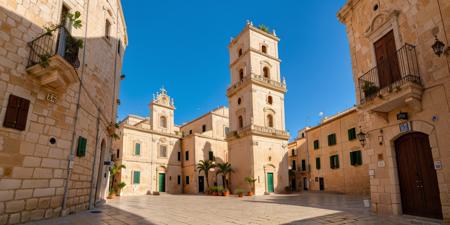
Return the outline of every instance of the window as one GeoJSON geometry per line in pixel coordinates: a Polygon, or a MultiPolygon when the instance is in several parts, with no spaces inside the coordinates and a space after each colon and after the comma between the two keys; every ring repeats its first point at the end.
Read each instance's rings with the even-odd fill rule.
{"type": "Polygon", "coordinates": [[[244,77],[244,73],[243,69],[240,69],[239,72],[239,80],[242,81],[243,81],[244,77]]]}
{"type": "Polygon", "coordinates": [[[273,117],[270,113],[268,116],[267,114],[267,121],[268,127],[273,127],[273,117]]]}
{"type": "Polygon", "coordinates": [[[302,171],[306,171],[306,160],[303,159],[301,162],[301,165],[302,171]]]}
{"type": "Polygon", "coordinates": [[[8,100],[8,104],[6,110],[3,126],[7,128],[10,128],[22,131],[25,130],[27,121],[29,107],[30,105],[30,101],[26,99],[14,95],[10,95],[8,100]]]}
{"type": "Polygon", "coordinates": [[[163,145],[160,146],[159,157],[167,157],[167,146],[163,145]]]}
{"type": "Polygon", "coordinates": [[[314,143],[314,149],[319,149],[320,145],[319,147],[319,140],[314,140],[313,145],[314,143]]]}
{"type": "Polygon", "coordinates": [[[316,169],[319,170],[320,170],[321,166],[321,162],[319,157],[317,157],[316,160],[316,169]]]}
{"type": "Polygon", "coordinates": [[[357,150],[359,151],[356,151],[350,152],[350,162],[352,166],[355,166],[362,165],[362,156],[361,151],[357,150]]]}
{"type": "Polygon", "coordinates": [[[242,128],[243,126],[243,120],[242,116],[239,116],[238,118],[238,122],[239,128],[242,128]]]}
{"type": "Polygon", "coordinates": [[[116,156],[116,158],[120,158],[120,149],[117,149],[116,156]]]}
{"type": "Polygon", "coordinates": [[[206,130],[206,125],[202,125],[202,132],[205,132],[206,130]]]}
{"type": "Polygon", "coordinates": [[[120,56],[121,53],[121,40],[118,40],[118,44],[117,51],[120,56]]]}
{"type": "Polygon", "coordinates": [[[185,154],[185,160],[188,161],[189,159],[189,151],[186,151],[185,154]]]}
{"type": "Polygon", "coordinates": [[[177,153],[177,160],[180,161],[181,161],[181,153],[179,150],[177,153]]]}
{"type": "Polygon", "coordinates": [[[328,146],[336,145],[336,134],[334,133],[329,135],[328,136],[328,146]]]}
{"type": "Polygon", "coordinates": [[[209,151],[209,160],[213,161],[214,159],[214,152],[213,151],[209,151]]]}
{"type": "Polygon", "coordinates": [[[267,53],[267,47],[264,45],[262,45],[261,50],[263,53],[267,53]]]}
{"type": "Polygon", "coordinates": [[[292,149],[291,151],[291,155],[293,156],[297,155],[295,153],[295,149],[292,149]]]}
{"type": "Polygon", "coordinates": [[[135,155],[139,156],[140,155],[140,151],[141,145],[140,143],[135,143],[135,152],[134,150],[135,155]]]}
{"type": "Polygon", "coordinates": [[[334,156],[330,156],[330,168],[333,169],[338,169],[339,167],[339,159],[338,155],[332,155],[334,156]]]}
{"type": "Polygon", "coordinates": [[[188,186],[189,182],[189,176],[186,176],[186,183],[188,186]]]}
{"type": "Polygon", "coordinates": [[[177,184],[179,184],[180,186],[181,182],[181,177],[179,174],[177,177],[177,184]]]}
{"type": "Polygon", "coordinates": [[[111,39],[110,38],[111,24],[108,19],[107,21],[106,19],[105,26],[105,36],[107,39],[111,39]]]}
{"type": "Polygon", "coordinates": [[[304,133],[301,133],[301,137],[304,138],[305,137],[304,133]]]}
{"type": "Polygon", "coordinates": [[[133,171],[133,184],[140,184],[140,171],[133,171]]]}
{"type": "Polygon", "coordinates": [[[189,134],[192,134],[192,130],[189,130],[189,134]]]}
{"type": "Polygon", "coordinates": [[[85,156],[86,153],[87,139],[81,136],[79,136],[77,150],[77,154],[75,154],[79,157],[81,157],[85,156]]]}
{"type": "Polygon", "coordinates": [[[242,56],[243,52],[242,48],[241,47],[238,51],[238,55],[239,57],[242,56]]]}
{"type": "Polygon", "coordinates": [[[264,78],[269,78],[270,74],[269,69],[267,66],[263,68],[263,74],[264,78]]]}
{"type": "Polygon", "coordinates": [[[268,104],[272,105],[273,101],[273,100],[272,96],[268,96],[267,101],[268,104]]]}
{"type": "Polygon", "coordinates": [[[160,127],[167,128],[167,118],[165,116],[161,116],[160,119],[160,127]]]}
{"type": "Polygon", "coordinates": [[[352,128],[348,130],[348,140],[352,140],[356,139],[356,129],[354,128],[352,128]]]}
{"type": "Polygon", "coordinates": [[[241,98],[238,98],[238,102],[237,100],[238,105],[240,105],[242,101],[241,98]]]}
{"type": "Polygon", "coordinates": [[[296,170],[296,162],[294,159],[292,162],[292,169],[295,170],[296,170]]]}

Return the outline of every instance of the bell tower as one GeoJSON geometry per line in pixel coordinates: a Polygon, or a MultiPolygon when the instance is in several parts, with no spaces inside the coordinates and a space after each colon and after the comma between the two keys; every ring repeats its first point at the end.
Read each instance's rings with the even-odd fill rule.
{"type": "Polygon", "coordinates": [[[233,39],[229,45],[231,84],[227,90],[229,105],[230,131],[227,136],[230,162],[235,171],[231,176],[232,189],[241,188],[249,189],[249,185],[244,181],[247,176],[256,179],[254,192],[258,195],[274,192],[283,192],[288,183],[287,143],[290,135],[285,130],[284,97],[287,90],[285,80],[281,80],[280,69],[280,60],[278,56],[278,45],[279,39],[274,32],[270,32],[264,26],[254,27],[251,22],[247,22],[246,26],[237,37],[233,39]]]}
{"type": "Polygon", "coordinates": [[[161,88],[160,91],[153,95],[153,100],[149,105],[151,114],[150,118],[153,130],[159,131],[165,133],[174,133],[174,109],[175,111],[174,100],[167,93],[166,88],[161,88]]]}

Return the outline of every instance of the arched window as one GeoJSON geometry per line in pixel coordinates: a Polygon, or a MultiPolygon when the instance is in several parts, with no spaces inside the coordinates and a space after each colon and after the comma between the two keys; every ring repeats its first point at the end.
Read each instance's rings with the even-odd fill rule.
{"type": "Polygon", "coordinates": [[[239,78],[241,82],[244,78],[244,73],[243,69],[240,69],[239,72],[239,78]]]}
{"type": "Polygon", "coordinates": [[[242,101],[241,98],[238,98],[238,102],[237,100],[238,105],[240,105],[242,101]]]}
{"type": "Polygon", "coordinates": [[[269,68],[267,66],[263,68],[263,74],[264,78],[269,78],[270,74],[269,68]]]}
{"type": "Polygon", "coordinates": [[[273,117],[270,113],[268,116],[267,114],[267,121],[268,127],[273,127],[273,117]]]}
{"type": "Polygon", "coordinates": [[[262,45],[261,50],[263,53],[267,53],[267,47],[264,45],[262,45]]]}
{"type": "Polygon", "coordinates": [[[273,101],[272,96],[268,96],[267,101],[268,104],[272,105],[273,101]]]}
{"type": "Polygon", "coordinates": [[[242,56],[243,52],[241,47],[238,51],[238,55],[239,57],[242,56]]]}
{"type": "Polygon", "coordinates": [[[167,118],[165,116],[161,116],[160,119],[160,126],[164,128],[167,128],[167,118]]]}
{"type": "Polygon", "coordinates": [[[241,116],[239,116],[238,119],[239,128],[242,128],[243,126],[243,117],[241,116]]]}

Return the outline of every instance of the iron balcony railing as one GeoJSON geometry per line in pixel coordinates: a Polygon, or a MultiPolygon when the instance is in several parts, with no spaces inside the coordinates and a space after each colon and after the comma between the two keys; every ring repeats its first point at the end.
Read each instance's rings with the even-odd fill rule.
{"type": "Polygon", "coordinates": [[[227,92],[229,92],[241,86],[245,81],[250,80],[258,81],[264,83],[265,83],[276,88],[280,88],[285,89],[286,87],[286,83],[284,82],[280,82],[266,78],[264,76],[253,74],[250,75],[245,77],[241,80],[232,85],[231,85],[227,88],[227,92]]]}
{"type": "Polygon", "coordinates": [[[421,81],[419,71],[415,46],[406,43],[404,46],[397,50],[394,56],[390,59],[377,63],[377,66],[373,68],[361,76],[358,80],[361,104],[366,102],[383,93],[390,92],[395,88],[399,87],[408,82],[412,82],[420,85],[421,81]]]}
{"type": "Polygon", "coordinates": [[[51,32],[47,32],[41,35],[30,42],[28,44],[30,48],[30,53],[28,63],[28,67],[38,64],[44,65],[48,63],[49,58],[56,55],[60,55],[62,57],[70,64],[75,68],[77,68],[80,66],[80,62],[78,58],[79,47],[76,43],[75,44],[76,40],[65,27],[61,25],[57,27],[51,32]]]}

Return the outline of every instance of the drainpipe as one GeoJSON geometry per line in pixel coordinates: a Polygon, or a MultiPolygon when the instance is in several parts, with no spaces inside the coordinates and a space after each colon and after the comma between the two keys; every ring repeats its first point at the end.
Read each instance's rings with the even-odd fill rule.
{"type": "Polygon", "coordinates": [[[73,166],[74,160],[74,156],[76,132],[76,127],[78,120],[78,115],[80,107],[80,102],[83,79],[83,78],[85,71],[86,50],[87,38],[88,26],[89,10],[90,0],[87,0],[86,9],[86,15],[85,19],[86,23],[85,28],[84,41],[85,45],[83,49],[83,57],[81,65],[82,65],[81,72],[79,79],[80,84],[79,85],[78,90],[77,105],[75,113],[74,124],[73,132],[72,137],[70,153],[68,161],[67,173],[67,177],[64,186],[64,190],[61,214],[62,217],[63,215],[67,204],[68,190],[69,183],[72,173],[73,166]]]}

